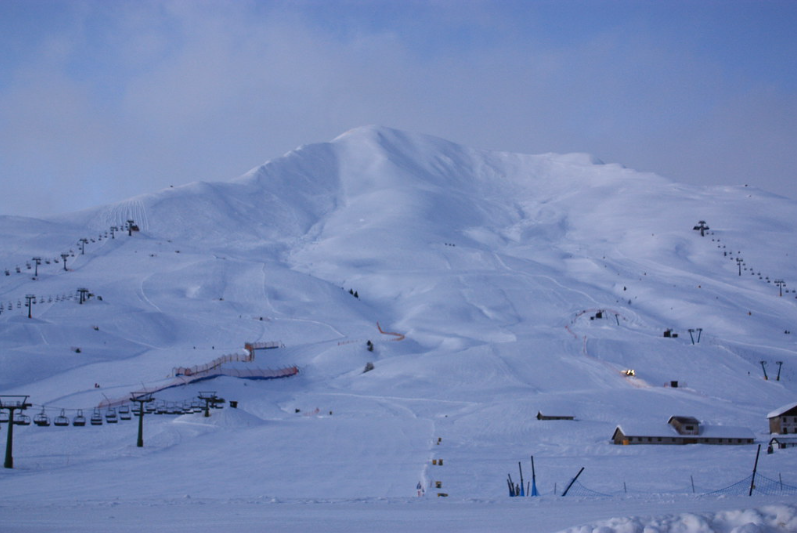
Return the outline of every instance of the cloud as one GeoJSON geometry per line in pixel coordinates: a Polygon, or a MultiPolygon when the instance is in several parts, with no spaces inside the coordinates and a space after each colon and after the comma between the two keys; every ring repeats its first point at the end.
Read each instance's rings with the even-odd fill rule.
{"type": "Polygon", "coordinates": [[[764,187],[797,197],[797,185],[790,185],[795,161],[795,91],[786,82],[752,80],[691,39],[656,29],[638,13],[578,18],[578,10],[552,11],[551,4],[472,2],[410,2],[401,10],[391,3],[340,2],[333,8],[320,3],[174,2],[80,3],[54,26],[33,33],[27,55],[0,64],[0,176],[12,186],[0,201],[0,213],[40,215],[73,210],[191,181],[228,179],[302,144],[328,140],[358,124],[379,124],[436,135],[481,148],[532,153],[582,151],[638,169],[656,171],[680,181],[712,184],[757,181],[764,187]]]}

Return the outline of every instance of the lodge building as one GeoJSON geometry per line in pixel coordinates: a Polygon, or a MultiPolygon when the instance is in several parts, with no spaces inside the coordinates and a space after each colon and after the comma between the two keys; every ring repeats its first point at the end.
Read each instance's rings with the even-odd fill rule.
{"type": "Polygon", "coordinates": [[[643,444],[655,445],[686,444],[741,445],[755,443],[755,438],[751,430],[742,427],[707,425],[702,424],[696,418],[689,416],[671,416],[666,424],[653,424],[635,423],[618,425],[612,437],[613,443],[620,445],[643,444]]]}
{"type": "Polygon", "coordinates": [[[771,412],[767,415],[769,422],[770,433],[786,435],[787,434],[797,434],[797,403],[791,403],[775,410],[771,412]]]}

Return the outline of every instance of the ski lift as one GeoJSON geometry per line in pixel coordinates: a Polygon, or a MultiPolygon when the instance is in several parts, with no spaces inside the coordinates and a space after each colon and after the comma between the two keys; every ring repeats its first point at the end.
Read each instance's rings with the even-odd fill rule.
{"type": "Polygon", "coordinates": [[[177,403],[172,403],[170,402],[167,407],[167,414],[174,415],[179,415],[184,414],[183,409],[181,405],[177,403]]]}
{"type": "Polygon", "coordinates": [[[31,420],[30,417],[21,413],[19,413],[15,416],[14,420],[14,424],[19,425],[27,426],[31,424],[31,420]]]}
{"type": "Polygon", "coordinates": [[[86,425],[86,419],[81,408],[77,411],[77,415],[74,418],[72,424],[77,427],[81,427],[86,425]]]}
{"type": "Polygon", "coordinates": [[[103,424],[103,418],[101,413],[99,409],[95,408],[90,420],[91,425],[93,425],[98,426],[103,424]]]}
{"type": "Polygon", "coordinates": [[[203,408],[202,403],[200,400],[195,400],[191,402],[192,413],[199,413],[203,412],[203,408]]]}
{"type": "Polygon", "coordinates": [[[65,411],[66,410],[62,409],[59,416],[55,417],[53,424],[60,427],[69,426],[69,420],[65,415],[65,411]]]}
{"type": "Polygon", "coordinates": [[[33,421],[35,425],[42,427],[50,426],[50,419],[46,415],[45,410],[43,407],[41,413],[35,416],[33,421]]]}
{"type": "Polygon", "coordinates": [[[60,262],[56,257],[53,261],[57,264],[60,262]]]}
{"type": "Polygon", "coordinates": [[[6,411],[0,411],[0,424],[9,422],[9,413],[6,411]]]}
{"type": "Polygon", "coordinates": [[[10,271],[7,269],[5,269],[5,274],[6,276],[10,276],[10,271]]]}
{"type": "Polygon", "coordinates": [[[167,414],[168,410],[165,401],[162,400],[161,399],[155,407],[154,413],[158,415],[160,415],[167,414]]]}
{"type": "Polygon", "coordinates": [[[47,264],[50,264],[51,263],[49,259],[45,260],[46,265],[47,264]]]}
{"type": "Polygon", "coordinates": [[[114,408],[110,407],[111,408],[108,408],[105,415],[106,421],[107,423],[111,424],[118,423],[118,420],[116,411],[114,408]]]}
{"type": "Polygon", "coordinates": [[[26,263],[26,269],[30,270],[32,267],[30,263],[26,263]]]}
{"type": "Polygon", "coordinates": [[[118,412],[120,420],[131,420],[132,416],[131,415],[130,405],[124,405],[119,408],[118,412]]]}
{"type": "Polygon", "coordinates": [[[189,400],[185,400],[182,405],[182,414],[189,414],[193,413],[193,409],[190,401],[189,400]]]}
{"type": "Polygon", "coordinates": [[[16,272],[19,273],[21,273],[21,269],[18,265],[16,268],[16,272]]]}

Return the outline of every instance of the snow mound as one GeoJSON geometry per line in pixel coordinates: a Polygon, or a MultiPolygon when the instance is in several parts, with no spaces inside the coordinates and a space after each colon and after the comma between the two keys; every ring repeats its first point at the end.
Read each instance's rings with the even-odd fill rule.
{"type": "Polygon", "coordinates": [[[789,505],[773,505],[755,509],[724,511],[715,513],[697,514],[688,513],[650,518],[644,517],[616,518],[567,529],[561,533],[712,533],[781,533],[797,531],[797,507],[789,505]]]}
{"type": "Polygon", "coordinates": [[[236,408],[225,408],[220,410],[211,408],[210,417],[205,417],[203,413],[198,413],[187,415],[182,415],[175,420],[176,423],[190,423],[221,427],[229,429],[241,428],[258,426],[265,424],[264,420],[244,410],[236,408]]]}

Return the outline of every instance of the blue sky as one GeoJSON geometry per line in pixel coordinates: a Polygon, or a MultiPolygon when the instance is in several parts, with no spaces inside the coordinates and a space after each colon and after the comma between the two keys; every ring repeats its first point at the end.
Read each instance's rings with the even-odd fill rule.
{"type": "Polygon", "coordinates": [[[311,1],[127,1],[1,0],[0,9],[0,214],[40,216],[85,208],[184,183],[230,179],[299,145],[329,140],[355,126],[377,124],[439,136],[474,147],[527,153],[588,152],[603,160],[698,185],[752,185],[797,199],[797,1],[618,1],[407,0],[311,1]]]}

